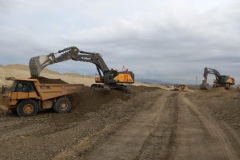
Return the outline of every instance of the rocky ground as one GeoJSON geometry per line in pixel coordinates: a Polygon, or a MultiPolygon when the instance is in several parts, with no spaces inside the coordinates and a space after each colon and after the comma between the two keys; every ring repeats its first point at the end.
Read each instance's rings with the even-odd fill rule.
{"type": "MultiPolygon", "coordinates": [[[[99,159],[103,160],[110,159],[142,160],[169,159],[199,160],[206,159],[216,160],[223,159],[231,159],[235,160],[240,159],[240,123],[239,119],[240,111],[240,93],[234,89],[226,90],[222,88],[216,88],[209,91],[191,90],[185,93],[176,91],[165,90],[170,87],[164,87],[156,85],[152,86],[131,86],[132,94],[127,94],[114,90],[106,94],[94,92],[87,86],[84,91],[69,96],[73,104],[73,108],[70,113],[62,114],[56,113],[50,109],[40,112],[35,117],[20,117],[11,112],[0,111],[0,155],[1,159],[27,159],[46,160],[50,159],[61,160],[73,160],[77,159],[86,160],[99,159]]],[[[68,83],[61,79],[49,79],[42,77],[42,83],[68,83]]]]}
{"type": "Polygon", "coordinates": [[[83,92],[75,94],[70,96],[74,107],[70,113],[66,114],[61,114],[55,113],[51,110],[44,111],[33,117],[26,117],[22,118],[11,112],[0,112],[0,129],[1,133],[0,138],[0,155],[2,159],[181,159],[240,159],[240,139],[239,110],[240,93],[235,91],[227,91],[223,90],[211,91],[199,91],[183,93],[168,91],[156,87],[136,86],[132,86],[133,93],[130,95],[117,91],[112,91],[108,94],[104,94],[91,91],[89,87],[83,92]]]}

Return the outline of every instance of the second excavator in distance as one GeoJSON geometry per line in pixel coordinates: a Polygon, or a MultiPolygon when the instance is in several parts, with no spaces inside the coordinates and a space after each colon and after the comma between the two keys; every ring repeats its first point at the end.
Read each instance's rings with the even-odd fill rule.
{"type": "Polygon", "coordinates": [[[205,90],[210,90],[210,87],[208,83],[207,82],[207,78],[208,74],[214,74],[215,76],[215,80],[213,81],[214,85],[213,83],[213,88],[220,87],[224,87],[225,89],[229,89],[231,85],[234,85],[235,83],[235,79],[227,75],[222,75],[215,69],[213,69],[205,67],[204,69],[204,73],[203,75],[204,79],[201,84],[200,87],[200,89],[205,90]]]}
{"type": "Polygon", "coordinates": [[[59,51],[56,53],[51,53],[47,55],[42,55],[30,58],[29,65],[30,73],[32,77],[37,78],[40,76],[40,72],[46,67],[53,64],[69,60],[88,62],[95,64],[99,75],[99,77],[96,77],[95,80],[96,84],[92,84],[91,87],[92,90],[97,91],[106,92],[113,89],[122,91],[126,93],[131,93],[130,87],[127,85],[123,85],[126,84],[130,84],[134,83],[134,75],[132,71],[128,71],[127,69],[123,71],[118,72],[120,71],[113,69],[109,69],[102,57],[99,53],[82,51],[77,48],[78,47],[72,46],[59,51]],[[63,53],[60,56],[56,57],[54,55],[59,53],[63,53]]]}

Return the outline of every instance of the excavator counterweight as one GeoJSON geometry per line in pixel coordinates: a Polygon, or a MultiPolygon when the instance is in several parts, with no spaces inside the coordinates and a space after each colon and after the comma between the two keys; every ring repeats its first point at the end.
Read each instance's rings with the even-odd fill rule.
{"type": "Polygon", "coordinates": [[[106,92],[112,89],[120,90],[126,93],[130,93],[131,91],[129,87],[125,85],[122,84],[124,83],[129,84],[134,83],[134,75],[132,71],[124,70],[126,71],[118,72],[119,71],[113,69],[109,69],[102,57],[99,53],[82,51],[78,49],[79,48],[72,46],[74,47],[69,47],[62,50],[60,50],[56,53],[51,53],[47,55],[42,55],[30,58],[29,64],[30,72],[31,76],[36,78],[40,76],[40,72],[46,67],[53,64],[69,60],[88,62],[95,64],[99,75],[99,77],[96,77],[95,80],[96,84],[93,84],[91,87],[92,90],[106,92]],[[60,57],[55,55],[61,53],[60,57]]]}

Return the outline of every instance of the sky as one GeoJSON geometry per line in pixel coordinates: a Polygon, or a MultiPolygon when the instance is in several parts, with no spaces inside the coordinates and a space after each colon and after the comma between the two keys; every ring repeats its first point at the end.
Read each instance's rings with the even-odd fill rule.
{"type": "MultiPolygon", "coordinates": [[[[203,73],[204,67],[214,68],[224,75],[229,75],[235,78],[236,84],[240,84],[240,9],[240,0],[203,0],[199,1],[187,0],[106,0],[36,0],[32,1],[28,0],[0,0],[0,64],[4,65],[13,64],[21,64],[28,65],[30,58],[36,56],[49,54],[70,46],[75,46],[84,51],[97,52],[101,54],[109,68],[121,70],[123,65],[130,70],[134,72],[135,78],[151,79],[175,83],[200,83],[203,78],[203,73]]],[[[95,75],[97,72],[95,64],[83,62],[68,61],[48,66],[47,68],[61,73],[68,72],[78,73],[84,75],[95,75]]],[[[209,74],[209,78],[210,84],[214,76],[209,74]]]]}

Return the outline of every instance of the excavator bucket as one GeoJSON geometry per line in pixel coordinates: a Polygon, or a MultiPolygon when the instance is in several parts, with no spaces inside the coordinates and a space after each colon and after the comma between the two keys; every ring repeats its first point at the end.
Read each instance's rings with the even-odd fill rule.
{"type": "Polygon", "coordinates": [[[51,58],[50,60],[49,55],[39,55],[41,56],[32,57],[29,62],[29,66],[31,77],[39,77],[40,72],[47,66],[51,64],[51,58]]]}
{"type": "Polygon", "coordinates": [[[203,90],[210,90],[210,87],[208,83],[205,83],[207,82],[203,80],[203,81],[200,85],[200,89],[203,90]]]}

